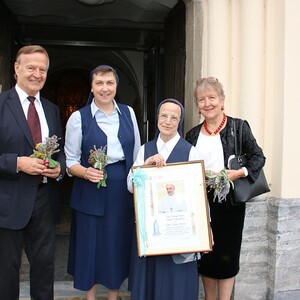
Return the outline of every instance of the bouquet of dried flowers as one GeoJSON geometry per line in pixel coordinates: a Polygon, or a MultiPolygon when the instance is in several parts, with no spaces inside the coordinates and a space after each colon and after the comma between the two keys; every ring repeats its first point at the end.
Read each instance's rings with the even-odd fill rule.
{"type": "Polygon", "coordinates": [[[58,149],[59,145],[58,140],[61,138],[59,138],[55,135],[51,136],[53,137],[46,137],[44,143],[40,143],[36,144],[34,151],[33,149],[33,153],[30,157],[38,158],[44,160],[44,165],[50,168],[54,168],[60,164],[56,161],[51,158],[51,156],[55,153],[59,152],[60,150],[58,149]]]}
{"type": "Polygon", "coordinates": [[[107,146],[102,147],[98,148],[94,145],[94,149],[91,149],[90,151],[90,155],[88,161],[88,163],[92,165],[93,167],[102,171],[103,171],[103,179],[98,182],[97,187],[99,189],[102,187],[106,187],[106,184],[107,174],[105,170],[105,166],[107,165],[107,159],[106,150],[107,146]]]}
{"type": "Polygon", "coordinates": [[[206,186],[214,189],[214,202],[217,197],[219,203],[220,203],[227,198],[226,197],[230,190],[230,186],[234,187],[234,186],[233,182],[229,179],[225,168],[218,173],[213,173],[212,171],[206,172],[205,177],[206,175],[206,186]]]}

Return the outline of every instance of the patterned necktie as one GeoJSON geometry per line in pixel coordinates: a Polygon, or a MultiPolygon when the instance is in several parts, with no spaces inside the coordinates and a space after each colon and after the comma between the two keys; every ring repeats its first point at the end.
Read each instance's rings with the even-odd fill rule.
{"type": "Polygon", "coordinates": [[[29,96],[28,99],[30,101],[30,105],[29,105],[27,118],[28,124],[30,129],[34,144],[35,145],[38,143],[42,142],[41,126],[40,125],[39,117],[34,104],[35,98],[36,97],[29,96]]]}

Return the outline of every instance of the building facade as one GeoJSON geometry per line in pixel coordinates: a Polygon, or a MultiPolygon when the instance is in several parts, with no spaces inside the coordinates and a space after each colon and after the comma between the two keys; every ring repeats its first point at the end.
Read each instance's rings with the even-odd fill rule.
{"type": "MultiPolygon", "coordinates": [[[[121,75],[129,85],[135,83],[130,92],[131,98],[135,97],[140,105],[141,125],[146,140],[147,134],[144,115],[151,110],[153,117],[157,103],[156,96],[161,98],[165,95],[182,97],[186,112],[184,130],[188,130],[200,121],[194,102],[193,95],[194,83],[199,77],[215,76],[224,84],[226,114],[248,120],[253,132],[267,159],[265,171],[272,192],[248,202],[247,208],[241,255],[241,269],[236,279],[234,300],[286,300],[300,299],[300,191],[298,179],[300,144],[300,135],[298,131],[300,104],[298,97],[298,71],[300,67],[300,21],[298,15],[300,8],[299,0],[183,0],[184,6],[179,9],[185,9],[183,22],[184,32],[177,30],[185,39],[184,47],[178,41],[178,49],[184,48],[184,55],[180,51],[174,52],[185,63],[176,68],[172,68],[172,61],[164,67],[170,72],[184,74],[167,83],[171,86],[166,92],[159,91],[159,82],[153,90],[149,85],[145,73],[154,78],[163,78],[163,69],[153,67],[151,70],[158,73],[145,72],[146,65],[144,57],[140,52],[129,50],[121,52],[113,51],[124,74],[121,75]],[[172,89],[179,81],[183,88],[171,94],[172,89]],[[145,94],[148,102],[145,104],[145,94]],[[147,84],[148,90],[144,92],[147,84]]],[[[15,52],[14,29],[14,18],[7,8],[0,0],[0,87],[3,91],[11,86],[13,75],[12,65],[15,52]]],[[[50,48],[50,58],[57,56],[53,67],[59,71],[62,51],[50,48]]],[[[161,65],[160,56],[155,54],[152,58],[156,67],[161,65]]],[[[112,52],[99,49],[104,56],[111,60],[112,52]]],[[[87,60],[82,62],[88,71],[92,66],[87,60]]],[[[73,58],[69,65],[76,64],[73,58]]],[[[74,56],[80,58],[80,52],[74,56]]],[[[175,26],[171,21],[171,29],[175,26]]]]}

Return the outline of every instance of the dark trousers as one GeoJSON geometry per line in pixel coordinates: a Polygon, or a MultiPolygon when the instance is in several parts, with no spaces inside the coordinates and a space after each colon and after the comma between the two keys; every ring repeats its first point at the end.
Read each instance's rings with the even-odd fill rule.
{"type": "Polygon", "coordinates": [[[50,192],[47,183],[38,188],[36,201],[32,216],[28,224],[21,230],[13,230],[0,228],[0,296],[1,300],[14,300],[19,299],[19,274],[21,263],[22,251],[24,247],[30,266],[30,293],[31,299],[38,300],[53,300],[54,270],[55,246],[55,224],[49,196],[50,192]]]}

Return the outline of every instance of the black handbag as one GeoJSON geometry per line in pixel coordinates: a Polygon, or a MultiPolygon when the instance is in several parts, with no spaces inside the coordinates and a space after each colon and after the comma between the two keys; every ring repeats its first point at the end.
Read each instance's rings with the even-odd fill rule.
{"type": "MultiPolygon", "coordinates": [[[[242,177],[234,181],[234,186],[233,193],[234,201],[238,203],[242,203],[262,194],[266,193],[270,191],[270,189],[265,176],[263,169],[261,170],[258,177],[254,183],[248,177],[242,177]]],[[[237,170],[246,165],[247,159],[246,155],[242,153],[242,134],[244,121],[241,122],[239,132],[239,145],[237,141],[236,123],[233,119],[233,129],[235,140],[235,156],[229,162],[229,169],[237,170]]]]}

